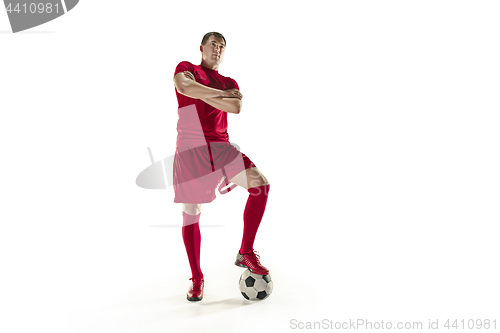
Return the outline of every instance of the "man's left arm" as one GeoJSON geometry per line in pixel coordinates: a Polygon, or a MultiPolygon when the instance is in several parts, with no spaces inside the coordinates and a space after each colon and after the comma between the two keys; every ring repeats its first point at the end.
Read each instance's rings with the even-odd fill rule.
{"type": "MultiPolygon", "coordinates": [[[[219,110],[236,114],[240,113],[242,105],[242,100],[243,96],[238,88],[234,88],[226,91],[233,97],[221,97],[205,98],[201,98],[201,100],[219,110]]],[[[189,72],[187,78],[195,81],[195,77],[189,72]]],[[[237,86],[237,84],[233,79],[233,86],[237,86]]]]}
{"type": "Polygon", "coordinates": [[[201,99],[201,100],[219,110],[227,112],[236,114],[240,113],[242,105],[242,96],[240,93],[241,97],[223,97],[207,98],[201,99]]]}

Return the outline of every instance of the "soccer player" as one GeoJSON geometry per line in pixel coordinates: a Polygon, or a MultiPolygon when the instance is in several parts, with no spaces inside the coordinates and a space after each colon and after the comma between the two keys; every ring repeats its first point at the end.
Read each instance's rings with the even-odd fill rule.
{"type": "Polygon", "coordinates": [[[174,76],[174,81],[179,108],[178,131],[173,175],[175,196],[174,202],[183,204],[183,220],[182,235],[192,273],[192,282],[187,295],[188,301],[199,301],[203,299],[204,278],[200,264],[200,250],[201,236],[199,226],[202,203],[211,203],[215,198],[215,191],[226,192],[237,186],[245,188],[249,193],[243,216],[244,226],[241,246],[236,257],[235,265],[248,268],[254,273],[264,275],[270,272],[263,266],[253,248],[255,237],[265,210],[270,186],[268,181],[251,160],[244,154],[238,151],[229,141],[227,130],[227,113],[240,114],[243,97],[235,80],[219,74],[218,70],[225,53],[226,41],[223,35],[217,32],[210,32],[204,35],[200,47],[202,59],[200,66],[184,61],[177,65],[174,76]]]}

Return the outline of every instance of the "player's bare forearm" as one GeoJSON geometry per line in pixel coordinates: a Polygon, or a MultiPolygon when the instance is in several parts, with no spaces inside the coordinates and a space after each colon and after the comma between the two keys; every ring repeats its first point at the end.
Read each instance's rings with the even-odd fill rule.
{"type": "Polygon", "coordinates": [[[242,103],[241,99],[234,97],[235,98],[221,97],[217,97],[215,98],[205,98],[201,99],[201,100],[210,105],[222,111],[238,114],[241,111],[242,103]]]}

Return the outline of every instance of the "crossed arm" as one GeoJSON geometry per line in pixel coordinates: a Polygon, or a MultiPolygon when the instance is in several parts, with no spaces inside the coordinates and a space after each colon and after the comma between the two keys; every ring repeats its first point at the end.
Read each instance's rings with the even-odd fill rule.
{"type": "Polygon", "coordinates": [[[221,90],[205,86],[195,81],[194,75],[190,71],[185,71],[175,75],[174,79],[174,83],[179,93],[195,99],[199,99],[212,106],[222,111],[238,114],[240,112],[242,105],[242,95],[238,89],[221,90]]]}

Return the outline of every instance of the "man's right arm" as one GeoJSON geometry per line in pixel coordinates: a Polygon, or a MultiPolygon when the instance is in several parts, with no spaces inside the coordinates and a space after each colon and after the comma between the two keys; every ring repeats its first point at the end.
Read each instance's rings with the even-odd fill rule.
{"type": "Polygon", "coordinates": [[[177,73],[174,78],[174,83],[177,90],[180,94],[196,99],[210,98],[225,97],[229,97],[224,91],[206,86],[195,81],[194,75],[188,71],[177,73]]]}

